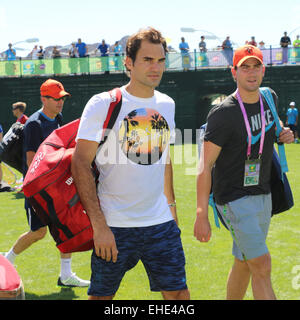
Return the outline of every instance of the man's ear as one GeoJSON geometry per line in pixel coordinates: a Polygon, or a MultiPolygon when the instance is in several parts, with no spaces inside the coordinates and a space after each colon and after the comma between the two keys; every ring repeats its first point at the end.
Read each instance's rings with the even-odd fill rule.
{"type": "Polygon", "coordinates": [[[125,62],[126,63],[124,63],[127,70],[127,71],[131,71],[131,70],[133,66],[133,62],[131,58],[127,56],[126,55],[125,62]]]}

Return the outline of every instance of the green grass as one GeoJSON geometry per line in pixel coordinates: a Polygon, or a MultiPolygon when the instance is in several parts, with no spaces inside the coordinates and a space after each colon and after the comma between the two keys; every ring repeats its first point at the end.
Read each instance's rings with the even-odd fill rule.
{"type": "MultiPolygon", "coordinates": [[[[225,228],[217,229],[214,224],[212,212],[210,210],[210,219],[212,227],[212,240],[204,245],[193,238],[193,228],[195,217],[196,200],[195,185],[195,165],[188,165],[174,164],[174,179],[180,228],[182,232],[182,239],[186,257],[186,264],[187,280],[192,300],[221,300],[225,298],[227,276],[233,261],[231,253],[232,241],[228,232],[225,228]]],[[[295,205],[289,212],[273,217],[267,242],[272,258],[272,276],[273,286],[278,299],[300,300],[300,290],[293,289],[292,280],[297,275],[292,273],[292,268],[300,264],[300,253],[299,249],[300,239],[300,188],[299,184],[300,178],[299,163],[300,145],[286,145],[289,168],[288,176],[293,190],[295,205]]],[[[55,285],[60,271],[60,256],[51,237],[48,232],[46,238],[33,245],[16,259],[16,268],[23,281],[27,299],[40,300],[38,299],[51,300],[66,299],[83,300],[87,299],[87,292],[86,288],[63,289],[55,285]]],[[[23,196],[17,193],[0,193],[0,251],[7,251],[14,243],[18,237],[28,229],[24,205],[23,196]]],[[[161,299],[160,293],[150,293],[148,280],[143,266],[140,262],[136,267],[128,272],[124,278],[115,299],[126,300],[142,299],[154,300],[161,299]]],[[[86,279],[90,278],[90,252],[73,253],[72,264],[72,269],[79,276],[86,279]]],[[[251,286],[246,293],[246,299],[252,299],[251,286]]],[[[180,146],[176,146],[172,151],[177,151],[180,146]]],[[[195,155],[195,145],[193,151],[195,155]]]]}

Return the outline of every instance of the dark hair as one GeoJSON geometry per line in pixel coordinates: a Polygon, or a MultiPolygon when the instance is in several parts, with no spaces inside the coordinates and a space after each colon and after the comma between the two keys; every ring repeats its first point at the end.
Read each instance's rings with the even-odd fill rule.
{"type": "Polygon", "coordinates": [[[19,109],[21,112],[24,112],[26,108],[26,103],[24,102],[17,102],[13,104],[12,105],[13,110],[19,109]]]}
{"type": "Polygon", "coordinates": [[[166,54],[168,50],[167,48],[167,44],[165,39],[159,31],[151,27],[147,27],[149,28],[139,30],[136,34],[132,35],[127,41],[126,48],[126,53],[127,57],[131,58],[134,64],[134,61],[135,63],[137,53],[141,46],[142,39],[143,40],[145,40],[151,43],[156,44],[162,44],[162,45],[165,52],[166,54]]]}

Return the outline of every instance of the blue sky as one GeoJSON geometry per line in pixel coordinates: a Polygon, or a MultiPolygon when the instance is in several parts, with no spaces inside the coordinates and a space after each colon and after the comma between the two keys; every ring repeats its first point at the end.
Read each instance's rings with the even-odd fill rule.
{"type": "MultiPolygon", "coordinates": [[[[201,34],[212,33],[222,40],[228,35],[236,44],[241,45],[254,35],[258,43],[261,39],[268,45],[278,46],[280,38],[284,31],[291,32],[295,30],[291,35],[292,41],[300,30],[300,1],[293,0],[277,1],[264,0],[247,2],[238,0],[216,0],[212,1],[190,0],[175,0],[171,1],[159,0],[146,1],[142,0],[121,1],[117,0],[108,1],[94,0],[77,1],[73,0],[25,0],[0,1],[0,51],[6,50],[8,42],[15,43],[30,38],[38,38],[41,45],[66,45],[80,37],[84,42],[91,43],[99,42],[104,38],[108,44],[112,44],[124,36],[132,34],[142,27],[152,26],[160,30],[174,48],[178,48],[180,37],[184,36],[192,49],[197,47],[201,34]],[[180,27],[190,27],[201,31],[190,33],[184,33],[180,32],[180,27]]],[[[30,50],[34,45],[24,43],[16,45],[30,50]]],[[[219,44],[214,40],[207,40],[208,47],[213,47],[219,44]]],[[[17,55],[23,55],[20,50],[17,55]]]]}

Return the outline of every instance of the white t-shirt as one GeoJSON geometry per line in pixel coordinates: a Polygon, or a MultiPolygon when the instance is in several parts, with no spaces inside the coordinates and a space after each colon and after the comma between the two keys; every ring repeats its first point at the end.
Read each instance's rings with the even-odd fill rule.
{"type": "Polygon", "coordinates": [[[34,48],[32,51],[32,59],[38,59],[38,50],[39,52],[38,48],[34,48]]]}
{"type": "MultiPolygon", "coordinates": [[[[170,143],[174,142],[175,123],[174,119],[175,111],[175,102],[166,95],[156,91],[153,97],[145,99],[132,96],[122,86],[122,106],[117,120],[104,145],[98,149],[95,161],[100,173],[98,188],[98,197],[108,225],[112,227],[142,227],[160,224],[172,220],[173,218],[164,193],[164,179],[165,167],[170,143]]],[[[93,96],[86,105],[82,115],[77,138],[92,141],[100,142],[102,135],[102,129],[111,101],[109,93],[106,92],[93,96]]]]}

